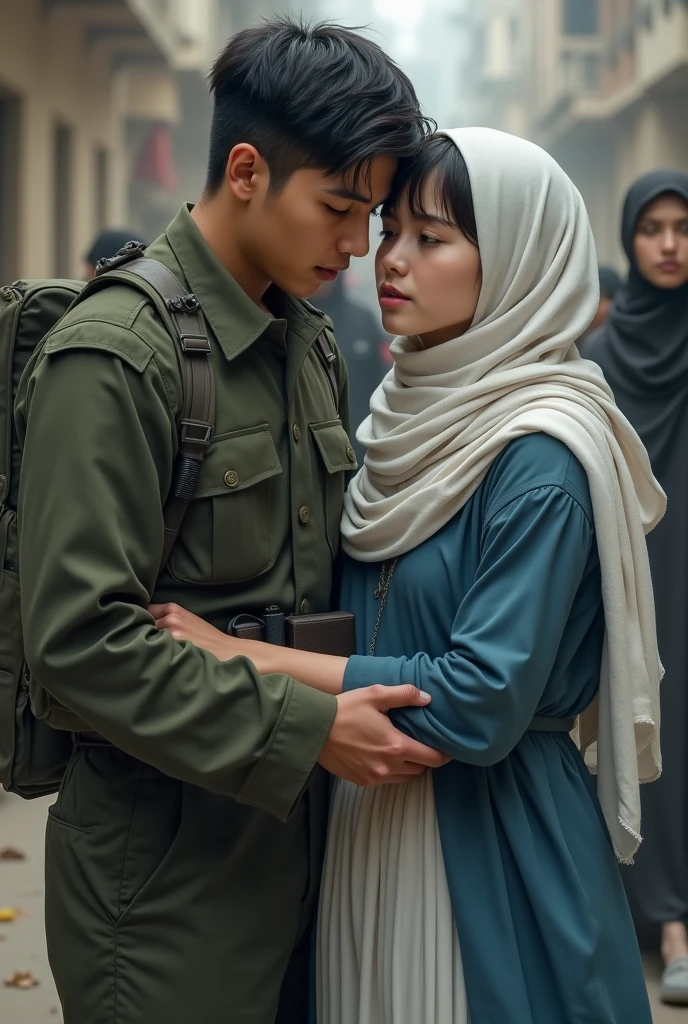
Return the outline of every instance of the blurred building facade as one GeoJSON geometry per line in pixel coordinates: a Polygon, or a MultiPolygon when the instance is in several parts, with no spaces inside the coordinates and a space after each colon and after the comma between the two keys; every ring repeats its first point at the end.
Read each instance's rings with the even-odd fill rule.
{"type": "Polygon", "coordinates": [[[526,0],[532,32],[531,60],[528,64],[528,135],[548,149],[575,180],[587,204],[595,230],[600,258],[602,262],[623,263],[618,239],[619,211],[627,188],[636,177],[652,169],[666,166],[688,169],[688,133],[686,129],[688,101],[688,0],[526,0]]]}
{"type": "Polygon", "coordinates": [[[198,179],[205,160],[206,132],[200,154],[192,136],[199,122],[210,118],[204,76],[217,44],[217,0],[20,0],[0,0],[0,282],[21,276],[77,275],[84,252],[95,233],[106,226],[130,226],[149,238],[175,208],[189,181],[198,179]],[[185,106],[202,110],[200,118],[183,117],[185,106]],[[193,168],[182,158],[192,152],[193,168]]]}
{"type": "Polygon", "coordinates": [[[527,61],[529,57],[531,35],[529,29],[528,12],[523,0],[482,0],[480,4],[463,1],[460,8],[460,20],[467,44],[459,59],[463,69],[463,109],[462,124],[487,125],[523,137],[528,132],[527,97],[527,61]]]}
{"type": "Polygon", "coordinates": [[[620,206],[631,181],[648,170],[669,165],[688,170],[688,0],[484,0],[469,5],[457,0],[468,44],[462,59],[465,111],[461,122],[488,125],[532,139],[551,152],[580,188],[591,216],[601,262],[625,265],[618,238],[620,206]]]}

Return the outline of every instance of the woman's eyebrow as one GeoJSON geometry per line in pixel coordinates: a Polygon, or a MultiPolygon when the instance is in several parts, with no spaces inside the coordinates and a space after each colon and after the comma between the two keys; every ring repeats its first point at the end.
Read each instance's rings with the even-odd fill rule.
{"type": "Polygon", "coordinates": [[[438,215],[426,214],[424,213],[415,219],[428,222],[437,223],[452,229],[457,226],[450,221],[438,215]]]}
{"type": "Polygon", "coordinates": [[[643,216],[638,221],[638,226],[642,225],[655,226],[661,226],[668,223],[672,224],[681,223],[688,221],[688,213],[681,216],[661,218],[643,216]]]}

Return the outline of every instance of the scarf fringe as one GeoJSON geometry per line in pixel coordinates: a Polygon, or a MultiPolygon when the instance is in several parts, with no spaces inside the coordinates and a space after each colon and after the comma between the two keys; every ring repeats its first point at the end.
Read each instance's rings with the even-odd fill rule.
{"type": "Polygon", "coordinates": [[[634,856],[643,840],[641,835],[634,830],[621,816],[618,816],[618,821],[622,828],[633,837],[637,845],[631,854],[625,856],[621,854],[614,843],[613,844],[616,857],[619,863],[626,865],[630,865],[634,864],[634,856]]]}

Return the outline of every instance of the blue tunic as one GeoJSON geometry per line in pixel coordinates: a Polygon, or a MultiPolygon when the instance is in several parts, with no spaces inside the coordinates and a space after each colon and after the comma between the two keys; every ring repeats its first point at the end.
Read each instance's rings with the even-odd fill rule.
{"type": "MultiPolygon", "coordinates": [[[[381,625],[375,657],[351,657],[344,680],[345,690],[376,684],[414,683],[433,696],[428,708],[393,711],[394,724],[413,737],[451,755],[455,760],[434,773],[435,801],[451,897],[461,947],[471,1024],[652,1024],[635,934],[593,780],[568,734],[527,731],[533,715],[574,716],[587,707],[597,690],[604,626],[599,563],[587,476],[569,449],[547,434],[530,434],[507,445],[472,498],[441,531],[399,560],[381,625]]],[[[374,597],[381,566],[347,559],[343,574],[341,607],[357,614],[357,650],[367,652],[380,604],[374,597]]]]}

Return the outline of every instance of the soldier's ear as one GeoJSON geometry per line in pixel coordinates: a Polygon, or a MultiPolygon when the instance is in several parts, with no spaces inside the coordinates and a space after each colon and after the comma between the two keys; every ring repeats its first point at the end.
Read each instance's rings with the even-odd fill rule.
{"type": "Polygon", "coordinates": [[[233,147],[228,158],[225,175],[226,184],[234,196],[241,202],[248,202],[259,193],[265,193],[269,184],[269,170],[266,162],[255,147],[247,143],[240,143],[233,147]]]}

